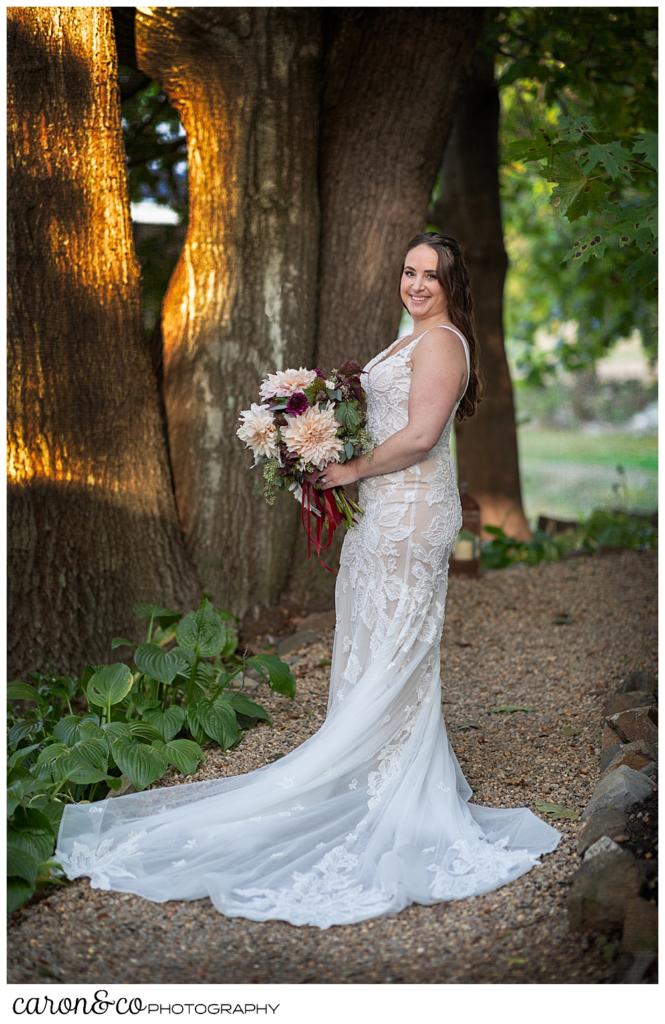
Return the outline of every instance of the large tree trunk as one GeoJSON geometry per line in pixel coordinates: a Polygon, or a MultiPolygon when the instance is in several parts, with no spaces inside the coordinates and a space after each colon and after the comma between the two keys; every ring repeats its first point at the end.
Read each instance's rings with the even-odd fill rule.
{"type": "MultiPolygon", "coordinates": [[[[350,356],[363,363],[397,336],[402,309],[399,290],[403,249],[413,235],[425,229],[430,198],[454,114],[458,88],[482,27],[482,11],[458,8],[385,9],[351,8],[324,14],[326,49],[320,165],[321,239],[317,365],[328,370],[350,356]]],[[[314,562],[303,567],[297,559],[291,586],[292,597],[318,607],[331,604],[335,579],[314,562]]],[[[325,561],[335,565],[343,537],[341,529],[325,561]]]]}
{"type": "Polygon", "coordinates": [[[8,11],[9,302],[8,407],[8,561],[9,595],[8,664],[12,677],[33,669],[77,672],[86,661],[114,661],[109,639],[118,632],[139,639],[144,630],[130,610],[138,599],[184,608],[197,599],[198,585],[184,551],[174,505],[154,372],[142,338],[139,299],[139,269],[133,251],[121,131],[114,37],[109,7],[14,7],[8,11]]]}
{"type": "Polygon", "coordinates": [[[291,565],[298,522],[298,506],[285,494],[272,510],[265,505],[259,469],[250,471],[251,456],[235,435],[240,411],[258,398],[258,383],[266,373],[292,366],[311,366],[314,354],[319,230],[317,166],[320,30],[318,9],[258,8],[163,8],[138,8],[136,19],[137,60],[141,69],[159,82],[180,114],[187,136],[189,169],[189,221],[185,244],[163,303],[164,391],[177,504],[189,551],[206,589],[237,614],[257,614],[261,606],[278,600],[291,565]]]}
{"type": "Polygon", "coordinates": [[[482,372],[485,378],[486,398],[479,406],[475,416],[456,424],[456,440],[459,477],[480,504],[482,524],[499,525],[511,536],[527,540],[531,534],[522,503],[512,383],[504,345],[503,314],[503,291],[507,264],[501,216],[498,163],[499,96],[494,74],[495,53],[485,38],[476,54],[458,101],[455,120],[441,168],[442,195],[429,216],[439,229],[456,238],[463,247],[471,279],[482,372]]]}

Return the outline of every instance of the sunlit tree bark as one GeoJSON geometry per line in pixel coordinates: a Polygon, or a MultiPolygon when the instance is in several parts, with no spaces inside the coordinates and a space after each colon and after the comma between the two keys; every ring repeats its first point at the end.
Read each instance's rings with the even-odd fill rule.
{"type": "Polygon", "coordinates": [[[240,615],[279,599],[292,562],[299,512],[294,501],[284,495],[273,510],[266,507],[262,496],[260,470],[249,471],[251,457],[235,435],[240,411],[258,398],[258,383],[266,373],[289,366],[311,366],[314,358],[319,232],[317,185],[320,19],[317,9],[148,7],[136,9],[136,46],[139,68],[160,83],[182,119],[188,142],[189,215],[186,241],[163,303],[164,393],[177,506],[189,550],[207,590],[240,615]]]}
{"type": "Polygon", "coordinates": [[[478,49],[456,106],[455,120],[441,168],[442,194],[429,217],[441,229],[459,240],[463,248],[471,279],[482,371],[485,378],[486,395],[475,416],[456,424],[456,442],[460,481],[464,481],[480,505],[482,524],[500,525],[510,536],[525,540],[531,535],[522,502],[512,381],[505,351],[503,321],[503,293],[508,258],[504,247],[499,188],[498,154],[499,98],[494,73],[494,49],[487,38],[478,49]]]}
{"type": "Polygon", "coordinates": [[[197,598],[198,585],[185,553],[175,509],[154,371],[142,340],[139,301],[139,270],[133,251],[120,125],[115,48],[109,7],[16,7],[8,9],[8,252],[8,443],[8,574],[9,582],[8,667],[12,677],[31,669],[77,671],[88,661],[113,661],[109,638],[120,632],[138,639],[144,628],[130,612],[134,601],[149,600],[184,608],[197,598]]]}

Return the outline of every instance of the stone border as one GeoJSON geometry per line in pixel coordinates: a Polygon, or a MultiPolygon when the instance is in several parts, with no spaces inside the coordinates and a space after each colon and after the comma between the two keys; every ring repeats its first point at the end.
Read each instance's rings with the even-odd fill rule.
{"type": "Polygon", "coordinates": [[[628,840],[627,827],[628,813],[657,791],[657,677],[650,672],[636,671],[629,674],[611,696],[605,707],[600,757],[601,777],[581,815],[584,825],[578,837],[577,849],[582,859],[581,866],[572,877],[567,904],[570,929],[574,931],[592,931],[604,937],[610,953],[612,940],[618,941],[617,980],[626,983],[639,983],[657,956],[657,906],[640,894],[644,883],[657,874],[657,861],[638,858],[620,845],[628,840]]]}

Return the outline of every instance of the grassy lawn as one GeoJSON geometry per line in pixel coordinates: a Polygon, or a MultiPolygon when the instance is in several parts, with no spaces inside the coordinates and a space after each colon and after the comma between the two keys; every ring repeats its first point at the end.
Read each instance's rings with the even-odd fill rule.
{"type": "Polygon", "coordinates": [[[576,430],[541,429],[526,425],[517,430],[524,502],[528,519],[534,523],[538,515],[546,513],[564,518],[574,518],[586,515],[597,507],[624,507],[628,509],[652,511],[657,508],[657,474],[658,464],[657,437],[656,433],[640,437],[620,431],[595,435],[576,430]],[[617,471],[617,466],[623,467],[623,474],[617,471]],[[621,485],[618,491],[612,489],[617,484],[621,485]]]}
{"type": "MultiPolygon", "coordinates": [[[[595,508],[623,507],[628,510],[653,512],[657,509],[658,489],[658,453],[656,433],[640,437],[620,431],[595,435],[578,430],[556,430],[525,425],[517,429],[523,498],[527,517],[533,527],[540,514],[572,519],[586,516],[595,508]],[[619,464],[624,470],[623,475],[616,471],[619,464]],[[619,484],[618,492],[612,488],[619,484]]],[[[451,451],[455,451],[454,436],[451,440],[451,451]]]]}

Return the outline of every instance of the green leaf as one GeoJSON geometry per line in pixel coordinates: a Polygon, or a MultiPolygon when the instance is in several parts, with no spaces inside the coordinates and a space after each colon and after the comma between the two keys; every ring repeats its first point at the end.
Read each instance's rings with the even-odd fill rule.
{"type": "Polygon", "coordinates": [[[637,156],[642,156],[644,161],[656,170],[658,167],[658,135],[654,132],[645,132],[636,138],[632,148],[633,153],[637,156]]]}
{"type": "Polygon", "coordinates": [[[535,804],[537,810],[541,813],[557,819],[577,819],[580,813],[578,810],[564,807],[562,805],[544,802],[535,804]]]}
{"type": "Polygon", "coordinates": [[[22,681],[13,681],[8,684],[6,696],[7,700],[34,701],[42,707],[46,706],[47,700],[39,693],[35,687],[22,681]]]}
{"type": "Polygon", "coordinates": [[[55,772],[57,764],[62,766],[56,770],[59,778],[66,778],[66,765],[68,762],[71,748],[67,745],[63,743],[51,743],[42,749],[37,758],[36,765],[48,768],[51,773],[55,772]]]}
{"type": "Polygon", "coordinates": [[[135,615],[140,618],[150,620],[151,616],[156,621],[163,625],[165,619],[169,622],[176,621],[180,616],[180,614],[153,603],[139,602],[134,605],[132,610],[135,615]]]}
{"type": "Polygon", "coordinates": [[[176,630],[177,641],[180,646],[194,651],[201,657],[213,657],[221,652],[227,642],[227,632],[226,625],[210,605],[206,604],[195,612],[189,613],[180,621],[176,630]]]}
{"type": "Polygon", "coordinates": [[[190,663],[177,653],[177,649],[173,651],[164,651],[157,645],[152,643],[139,645],[134,652],[134,661],[139,670],[150,678],[165,684],[171,684],[178,674],[186,672],[190,663]]]}
{"type": "Polygon", "coordinates": [[[41,863],[37,858],[25,850],[21,849],[9,844],[7,850],[7,875],[23,879],[33,888],[35,887],[41,863]]]}
{"type": "Polygon", "coordinates": [[[168,761],[162,752],[144,743],[119,738],[114,741],[112,752],[117,765],[130,781],[136,790],[142,790],[162,776],[168,766],[168,761]]]}
{"type": "Polygon", "coordinates": [[[86,692],[89,703],[97,706],[104,707],[109,703],[113,706],[123,700],[131,690],[133,679],[131,671],[127,665],[120,663],[101,666],[95,671],[88,684],[86,692]]]}
{"type": "Polygon", "coordinates": [[[260,719],[272,724],[272,718],[264,707],[248,698],[243,694],[231,691],[227,691],[226,695],[236,712],[244,715],[250,718],[260,719]]]}
{"type": "Polygon", "coordinates": [[[203,750],[197,743],[189,739],[173,739],[165,744],[164,752],[169,759],[169,763],[173,765],[181,772],[186,775],[192,774],[196,769],[203,757],[203,750]]]}
{"type": "Polygon", "coordinates": [[[49,857],[53,851],[55,843],[55,837],[48,818],[39,811],[32,808],[25,808],[19,807],[8,824],[7,831],[7,842],[16,850],[23,851],[41,863],[49,857]]]}
{"type": "Polygon", "coordinates": [[[237,743],[241,735],[241,730],[237,722],[234,709],[223,694],[213,702],[206,700],[201,701],[196,704],[196,718],[206,735],[217,742],[222,749],[226,750],[237,743]]]}
{"type": "Polygon", "coordinates": [[[270,687],[277,692],[293,698],[296,691],[296,681],[288,664],[274,654],[262,653],[247,658],[247,662],[263,675],[268,677],[270,687]]]}
{"type": "Polygon", "coordinates": [[[34,891],[34,887],[24,880],[16,877],[8,877],[7,882],[7,913],[11,913],[23,906],[31,897],[34,891]]]}
{"type": "Polygon", "coordinates": [[[362,415],[357,401],[351,399],[350,401],[340,402],[335,410],[335,418],[342,426],[347,433],[353,434],[358,430],[362,423],[362,415]]]}
{"type": "Polygon", "coordinates": [[[114,722],[104,723],[103,727],[104,733],[111,743],[117,739],[130,739],[132,734],[129,723],[116,721],[114,722]]]}
{"type": "Polygon", "coordinates": [[[44,780],[34,777],[28,775],[27,777],[16,779],[11,782],[7,787],[6,793],[7,799],[6,812],[8,817],[14,814],[18,806],[19,806],[30,797],[44,788],[44,780]]]}
{"type": "Polygon", "coordinates": [[[111,648],[114,649],[121,646],[128,646],[133,647],[135,642],[123,637],[114,637],[111,641],[111,648]]]}
{"type": "Polygon", "coordinates": [[[589,174],[600,164],[605,170],[610,178],[613,179],[625,174],[628,169],[628,161],[630,157],[628,151],[624,149],[620,142],[611,142],[613,143],[594,144],[585,149],[580,155],[580,162],[585,172],[589,174]]]}
{"type": "Polygon", "coordinates": [[[165,710],[155,709],[144,712],[144,719],[156,728],[165,741],[171,740],[181,729],[185,721],[186,715],[184,708],[177,705],[172,705],[165,710]]]}
{"type": "Polygon", "coordinates": [[[69,746],[73,745],[79,737],[79,728],[82,721],[81,717],[77,715],[68,715],[57,722],[53,729],[53,735],[56,739],[69,746]]]}
{"type": "Polygon", "coordinates": [[[27,746],[18,748],[8,759],[7,764],[8,769],[11,769],[20,764],[24,760],[29,757],[31,753],[40,748],[41,744],[38,742],[27,746]]]}

